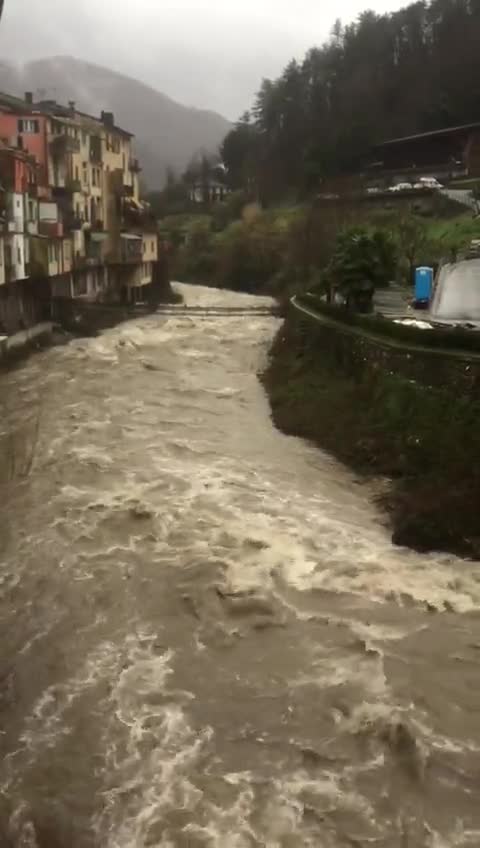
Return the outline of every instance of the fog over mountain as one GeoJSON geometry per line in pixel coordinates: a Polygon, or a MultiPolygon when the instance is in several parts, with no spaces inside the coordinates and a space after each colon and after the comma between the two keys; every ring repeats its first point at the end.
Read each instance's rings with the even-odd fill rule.
{"type": "Polygon", "coordinates": [[[143,83],[100,66],[65,57],[34,61],[19,69],[10,64],[0,62],[0,89],[21,95],[26,91],[32,91],[37,99],[54,99],[65,104],[72,100],[84,111],[99,116],[102,110],[113,111],[119,124],[135,134],[137,151],[142,162],[144,182],[150,189],[163,186],[167,166],[171,166],[178,172],[183,171],[192,157],[202,151],[215,152],[231,126],[229,122],[217,113],[183,106],[143,83]]]}
{"type": "MultiPolygon", "coordinates": [[[[292,56],[300,57],[310,47],[325,40],[337,16],[349,22],[366,7],[364,0],[340,0],[335,4],[326,4],[313,0],[221,0],[75,0],[6,0],[0,33],[0,59],[21,63],[52,56],[67,55],[108,67],[145,83],[186,105],[217,111],[233,120],[250,105],[262,77],[276,76],[292,56]]],[[[381,12],[402,6],[401,0],[372,0],[367,6],[381,12]]]]}

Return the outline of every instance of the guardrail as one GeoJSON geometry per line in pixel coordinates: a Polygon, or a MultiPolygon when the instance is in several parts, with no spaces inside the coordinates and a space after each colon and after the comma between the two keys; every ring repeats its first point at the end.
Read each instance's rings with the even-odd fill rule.
{"type": "Polygon", "coordinates": [[[303,296],[293,296],[290,302],[294,308],[320,323],[335,327],[342,332],[357,336],[362,336],[372,343],[392,349],[401,349],[408,353],[422,353],[426,355],[450,356],[454,358],[467,360],[480,359],[480,331],[471,331],[458,328],[445,329],[437,328],[429,330],[403,324],[380,317],[356,314],[324,303],[313,297],[307,299],[303,296]]]}

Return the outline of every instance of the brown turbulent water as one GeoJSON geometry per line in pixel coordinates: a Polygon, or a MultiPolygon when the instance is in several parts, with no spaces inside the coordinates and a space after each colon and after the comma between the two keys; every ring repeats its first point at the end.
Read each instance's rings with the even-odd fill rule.
{"type": "MultiPolygon", "coordinates": [[[[442,555],[422,556],[393,547],[367,492],[345,469],[309,445],[275,431],[257,375],[278,322],[269,317],[196,318],[152,316],[36,356],[1,379],[3,408],[1,424],[2,478],[0,697],[0,848],[201,848],[291,848],[310,845],[319,848],[448,848],[480,845],[480,571],[477,565],[442,555]]],[[[184,287],[189,302],[249,303],[245,296],[184,287]]]]}

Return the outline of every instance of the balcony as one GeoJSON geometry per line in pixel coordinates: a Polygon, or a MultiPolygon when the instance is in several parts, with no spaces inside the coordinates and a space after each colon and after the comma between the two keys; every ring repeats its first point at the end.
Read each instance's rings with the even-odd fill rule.
{"type": "Polygon", "coordinates": [[[125,229],[130,231],[137,232],[155,233],[158,227],[158,223],[154,214],[149,209],[130,207],[126,206],[123,211],[122,215],[122,219],[125,229]]]}
{"type": "Polygon", "coordinates": [[[81,218],[76,216],[76,214],[71,211],[65,211],[64,214],[64,228],[65,232],[78,231],[83,229],[84,222],[81,218]]]}
{"type": "Polygon", "coordinates": [[[52,187],[52,191],[55,196],[62,196],[68,194],[81,193],[82,189],[82,185],[80,180],[72,178],[67,178],[64,185],[56,185],[52,187]]]}
{"type": "Polygon", "coordinates": [[[105,260],[103,246],[103,242],[90,242],[86,244],[85,255],[78,255],[74,257],[73,264],[76,269],[81,269],[98,266],[104,264],[105,260]]]}
{"type": "Polygon", "coordinates": [[[46,236],[50,238],[59,238],[63,237],[64,233],[63,228],[63,223],[59,221],[52,221],[40,220],[38,224],[38,231],[39,235],[46,236]]]}
{"type": "Polygon", "coordinates": [[[73,261],[73,265],[75,269],[83,269],[93,267],[97,267],[103,264],[103,260],[101,256],[96,255],[89,252],[86,256],[76,256],[73,261]]]}
{"type": "Polygon", "coordinates": [[[138,158],[131,157],[129,161],[129,170],[132,172],[136,173],[140,173],[142,170],[138,158]]]}
{"type": "Polygon", "coordinates": [[[50,143],[50,149],[53,156],[60,158],[72,153],[79,153],[81,148],[79,140],[66,135],[61,135],[53,138],[50,143]]]}
{"type": "Polygon", "coordinates": [[[131,233],[122,233],[120,239],[121,244],[120,249],[120,259],[121,263],[136,264],[143,262],[143,240],[141,236],[131,233]]]}

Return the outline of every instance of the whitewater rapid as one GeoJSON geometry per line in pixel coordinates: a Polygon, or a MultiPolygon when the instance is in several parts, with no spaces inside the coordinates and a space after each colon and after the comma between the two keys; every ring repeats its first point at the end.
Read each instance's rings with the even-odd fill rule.
{"type": "MultiPolygon", "coordinates": [[[[11,848],[290,848],[455,848],[480,845],[480,808],[477,801],[480,766],[480,572],[477,565],[445,555],[422,556],[392,546],[385,519],[374,506],[367,486],[315,447],[275,431],[258,375],[280,321],[268,316],[191,317],[186,313],[166,318],[158,315],[129,322],[97,337],[40,353],[1,378],[0,693],[0,847],[11,848]]],[[[259,303],[249,296],[181,286],[186,303],[228,305],[259,303]]]]}

